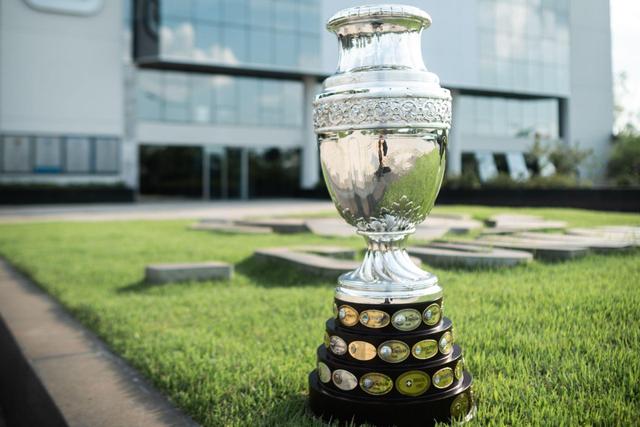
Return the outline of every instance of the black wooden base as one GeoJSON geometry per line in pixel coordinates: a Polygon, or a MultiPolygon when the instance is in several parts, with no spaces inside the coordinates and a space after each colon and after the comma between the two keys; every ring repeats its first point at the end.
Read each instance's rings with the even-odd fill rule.
{"type": "MultiPolygon", "coordinates": [[[[333,421],[339,421],[345,424],[353,423],[357,424],[364,423],[379,426],[396,426],[400,427],[427,426],[432,426],[439,422],[451,422],[451,406],[455,398],[463,393],[471,393],[470,389],[472,381],[471,375],[465,372],[463,381],[456,387],[437,394],[433,394],[426,397],[393,399],[382,397],[375,398],[367,397],[355,397],[344,393],[340,393],[327,389],[320,382],[317,374],[314,370],[309,376],[309,406],[314,415],[328,422],[333,421]]],[[[475,415],[475,404],[472,400],[472,405],[464,419],[469,419],[475,415]]]]}
{"type": "Polygon", "coordinates": [[[471,419],[475,413],[475,401],[472,390],[472,377],[464,368],[462,349],[454,343],[453,323],[443,315],[443,299],[412,304],[353,304],[335,299],[335,317],[327,321],[325,327],[325,343],[317,349],[317,369],[309,375],[309,406],[314,415],[328,421],[339,421],[345,424],[364,423],[379,426],[431,426],[439,422],[471,419]]]}

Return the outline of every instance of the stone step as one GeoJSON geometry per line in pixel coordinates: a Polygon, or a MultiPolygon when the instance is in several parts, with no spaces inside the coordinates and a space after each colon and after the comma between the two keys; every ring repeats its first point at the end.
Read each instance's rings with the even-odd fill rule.
{"type": "Polygon", "coordinates": [[[582,236],[553,233],[529,232],[524,232],[516,235],[516,236],[535,241],[546,242],[552,242],[573,245],[585,246],[590,249],[596,252],[601,253],[624,251],[631,249],[633,246],[629,241],[618,241],[588,236],[582,236]]]}
{"type": "Polygon", "coordinates": [[[582,245],[568,244],[563,244],[552,242],[542,242],[528,239],[503,236],[483,236],[473,242],[474,244],[499,248],[520,250],[532,253],[535,259],[550,261],[559,261],[572,259],[584,256],[588,253],[588,248],[582,245]]]}
{"type": "Polygon", "coordinates": [[[257,227],[266,227],[271,228],[274,232],[283,234],[300,233],[308,232],[310,231],[303,219],[285,218],[272,218],[270,219],[248,219],[235,221],[235,224],[239,225],[257,227]]]}
{"type": "MultiPolygon", "coordinates": [[[[353,250],[348,248],[328,247],[323,250],[315,246],[310,248],[308,247],[285,247],[267,248],[259,249],[254,252],[254,258],[270,262],[281,262],[308,272],[318,276],[334,279],[341,274],[350,271],[354,270],[361,265],[361,261],[350,259],[343,259],[335,258],[336,253],[348,253],[353,250]]],[[[412,261],[420,267],[421,261],[413,256],[412,261]]]]}
{"type": "Polygon", "coordinates": [[[217,280],[228,280],[232,278],[234,270],[233,265],[221,262],[210,261],[212,262],[151,264],[145,267],[145,282],[150,283],[157,284],[173,282],[200,281],[217,280]]]}
{"type": "Polygon", "coordinates": [[[270,227],[262,227],[256,226],[240,225],[229,222],[214,222],[205,221],[189,226],[189,229],[193,230],[221,232],[243,234],[266,234],[274,232],[270,227]]]}
{"type": "Polygon", "coordinates": [[[430,265],[446,267],[480,267],[484,268],[501,267],[511,267],[529,262],[534,258],[529,252],[498,248],[495,248],[479,245],[461,243],[433,242],[426,246],[414,247],[409,248],[408,251],[411,255],[419,258],[424,262],[430,265]]]}

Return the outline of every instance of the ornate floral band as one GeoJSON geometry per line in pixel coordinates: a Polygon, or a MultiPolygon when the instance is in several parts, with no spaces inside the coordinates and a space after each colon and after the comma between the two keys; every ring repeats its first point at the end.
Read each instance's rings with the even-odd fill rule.
{"type": "Polygon", "coordinates": [[[442,97],[426,97],[406,96],[404,97],[350,97],[342,99],[319,99],[315,102],[314,115],[314,127],[316,133],[362,129],[399,128],[422,128],[449,129],[451,122],[451,96],[442,97]]]}

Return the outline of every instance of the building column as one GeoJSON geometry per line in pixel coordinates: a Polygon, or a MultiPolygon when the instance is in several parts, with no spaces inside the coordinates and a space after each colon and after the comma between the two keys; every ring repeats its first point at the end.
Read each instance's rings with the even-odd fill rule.
{"type": "Polygon", "coordinates": [[[318,84],[315,78],[311,76],[305,76],[303,79],[304,87],[303,110],[302,145],[300,179],[300,187],[303,189],[313,189],[317,184],[319,180],[319,156],[316,136],[313,127],[313,101],[317,92],[317,88],[318,84]]]}
{"type": "Polygon", "coordinates": [[[241,162],[240,191],[240,198],[245,200],[249,198],[249,148],[241,148],[241,162]]]}
{"type": "Polygon", "coordinates": [[[206,146],[201,146],[202,156],[202,196],[203,200],[207,201],[211,199],[210,184],[211,181],[210,176],[210,158],[209,151],[206,146]]]}
{"type": "Polygon", "coordinates": [[[460,124],[455,121],[456,116],[459,112],[460,104],[460,92],[452,89],[452,126],[449,133],[447,154],[448,158],[447,163],[447,174],[450,176],[460,175],[462,171],[461,168],[461,156],[462,152],[461,145],[461,133],[459,129],[460,124]]]}

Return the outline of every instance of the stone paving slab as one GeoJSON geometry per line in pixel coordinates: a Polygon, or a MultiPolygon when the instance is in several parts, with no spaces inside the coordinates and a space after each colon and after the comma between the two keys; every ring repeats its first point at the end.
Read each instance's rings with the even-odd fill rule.
{"type": "MultiPolygon", "coordinates": [[[[415,232],[411,235],[410,239],[425,240],[429,241],[440,238],[452,229],[456,232],[463,233],[477,226],[481,227],[483,225],[478,222],[470,223],[448,219],[444,220],[433,221],[432,225],[428,224],[429,219],[424,223],[418,225],[415,232]]],[[[314,234],[323,236],[334,237],[352,237],[357,236],[356,228],[349,225],[342,218],[323,218],[319,219],[311,219],[306,221],[307,226],[314,234]]]]}
{"type": "Polygon", "coordinates": [[[309,245],[303,245],[301,246],[295,246],[291,247],[292,250],[300,252],[309,253],[330,257],[340,259],[345,259],[352,260],[355,258],[357,250],[340,246],[309,245]]]}
{"type": "MultiPolygon", "coordinates": [[[[309,251],[309,247],[283,247],[258,249],[254,253],[255,258],[270,262],[282,262],[310,273],[319,276],[334,279],[341,274],[356,269],[361,265],[361,261],[350,259],[340,259],[325,255],[319,255],[318,247],[314,246],[316,253],[304,252],[309,251]]],[[[421,261],[415,257],[412,257],[413,262],[417,265],[421,265],[421,261]]],[[[337,247],[331,247],[325,254],[335,251],[337,247]]],[[[341,248],[342,251],[349,251],[352,249],[346,248],[341,248]]]]}
{"type": "MultiPolygon", "coordinates": [[[[98,338],[72,318],[58,304],[35,285],[13,269],[5,261],[0,260],[0,336],[3,343],[12,342],[17,346],[14,353],[17,357],[10,359],[15,365],[0,365],[0,375],[3,379],[3,385],[10,384],[12,405],[3,407],[8,423],[13,419],[30,421],[29,425],[55,426],[59,425],[78,426],[197,426],[194,422],[174,407],[137,372],[109,350],[98,338]],[[45,397],[54,405],[53,412],[47,412],[47,406],[41,402],[34,404],[34,391],[43,387],[45,397]],[[57,420],[56,413],[63,418],[57,420]],[[22,369],[21,363],[28,368],[22,369]]],[[[5,345],[0,352],[0,357],[13,350],[5,345]]]]}
{"type": "Polygon", "coordinates": [[[475,244],[510,249],[520,250],[529,252],[533,254],[534,258],[549,261],[557,261],[568,260],[585,256],[588,252],[588,248],[584,246],[572,244],[573,245],[550,242],[541,242],[528,239],[503,236],[484,236],[472,242],[475,244]]]}
{"type": "Polygon", "coordinates": [[[562,230],[567,227],[567,223],[563,221],[556,221],[546,220],[540,217],[531,215],[509,214],[499,214],[491,217],[484,221],[489,228],[484,229],[483,234],[508,234],[525,231],[548,230],[562,230]]]}
{"type": "Polygon", "coordinates": [[[424,247],[412,247],[408,249],[410,254],[419,258],[424,262],[430,265],[446,267],[480,267],[484,268],[503,267],[511,267],[530,262],[534,257],[528,252],[469,244],[457,243],[434,242],[424,247]]]}
{"type": "Polygon", "coordinates": [[[483,227],[483,223],[479,221],[471,219],[451,218],[446,217],[429,215],[418,227],[419,228],[425,227],[430,228],[447,229],[449,232],[457,234],[464,234],[483,227]]]}
{"type": "Polygon", "coordinates": [[[256,227],[266,227],[270,228],[275,232],[285,234],[310,232],[310,231],[306,224],[306,221],[302,219],[288,218],[273,218],[269,219],[250,219],[233,221],[237,224],[240,225],[256,227]]]}
{"type": "Polygon", "coordinates": [[[523,232],[515,236],[542,242],[551,242],[575,245],[585,246],[594,252],[605,253],[630,250],[634,245],[628,241],[615,241],[615,240],[599,238],[594,236],[582,236],[554,233],[530,232],[523,232]]]}
{"type": "Polygon", "coordinates": [[[640,246],[640,232],[636,233],[633,227],[631,229],[619,228],[610,228],[572,228],[567,230],[567,234],[572,235],[592,237],[614,241],[631,243],[636,246],[640,246]]]}
{"type": "Polygon", "coordinates": [[[190,281],[227,280],[232,278],[234,270],[233,265],[221,262],[211,261],[210,262],[188,263],[175,263],[153,264],[146,266],[145,271],[145,282],[159,284],[164,283],[190,281]]]}
{"type": "Polygon", "coordinates": [[[268,234],[273,232],[273,229],[269,227],[262,227],[236,224],[229,222],[202,221],[198,223],[190,225],[188,229],[200,231],[208,231],[232,233],[243,234],[268,234]]]}

